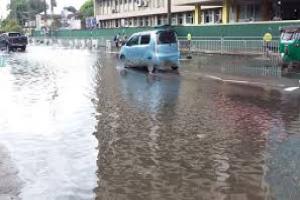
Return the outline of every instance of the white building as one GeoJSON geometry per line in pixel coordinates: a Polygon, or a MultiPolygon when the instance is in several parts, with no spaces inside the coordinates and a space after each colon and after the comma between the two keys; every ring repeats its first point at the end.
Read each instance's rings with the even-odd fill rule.
{"type": "Polygon", "coordinates": [[[43,29],[48,28],[52,26],[54,20],[60,20],[61,16],[59,15],[52,15],[54,16],[50,15],[38,14],[36,16],[35,24],[35,28],[38,32],[39,31],[43,29]]]}
{"type": "Polygon", "coordinates": [[[67,11],[69,10],[63,9],[61,13],[61,28],[66,29],[74,30],[78,30],[81,29],[81,20],[79,18],[78,14],[67,11]]]}
{"type": "MultiPolygon", "coordinates": [[[[167,0],[94,0],[95,17],[96,17],[98,26],[102,28],[127,27],[142,27],[162,25],[167,24],[167,0]]],[[[177,6],[173,2],[172,9],[172,25],[179,25],[194,24],[194,6],[177,6]]]]}

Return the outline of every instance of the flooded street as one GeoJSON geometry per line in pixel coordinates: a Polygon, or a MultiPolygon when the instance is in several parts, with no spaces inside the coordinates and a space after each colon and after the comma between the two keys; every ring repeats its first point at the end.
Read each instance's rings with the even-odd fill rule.
{"type": "Polygon", "coordinates": [[[295,200],[300,198],[300,93],[297,73],[283,76],[275,61],[259,57],[250,57],[211,55],[200,55],[189,61],[184,60],[179,74],[171,72],[160,72],[150,77],[144,70],[122,69],[115,55],[102,52],[54,47],[30,46],[26,53],[0,53],[6,64],[0,69],[0,199],[49,200],[87,199],[108,200],[239,200],[295,200]]]}

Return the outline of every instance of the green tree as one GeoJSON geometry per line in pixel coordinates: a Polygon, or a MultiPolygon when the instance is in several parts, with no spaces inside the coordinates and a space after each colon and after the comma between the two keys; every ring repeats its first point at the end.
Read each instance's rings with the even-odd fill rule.
{"type": "Polygon", "coordinates": [[[17,21],[18,23],[23,25],[24,24],[26,20],[30,19],[30,20],[34,19],[36,14],[38,14],[42,12],[48,7],[44,0],[11,0],[9,5],[8,8],[10,11],[8,18],[9,19],[13,19],[17,21]]]}
{"type": "Polygon", "coordinates": [[[3,20],[1,23],[0,33],[1,32],[22,32],[22,28],[18,23],[16,20],[6,19],[7,20],[3,20]]]}
{"type": "Polygon", "coordinates": [[[29,5],[29,9],[28,7],[30,14],[31,12],[31,18],[34,18],[36,14],[38,14],[44,12],[45,8],[48,8],[48,5],[44,3],[46,2],[42,0],[27,0],[29,5]]]}
{"type": "Polygon", "coordinates": [[[84,18],[94,16],[94,4],[93,0],[86,0],[86,2],[81,6],[79,11],[80,13],[81,18],[84,19],[84,18]]]}
{"type": "Polygon", "coordinates": [[[14,19],[16,21],[20,24],[22,24],[26,18],[27,13],[29,9],[28,10],[29,5],[27,4],[26,0],[11,0],[10,5],[9,3],[8,7],[10,11],[8,18],[10,19],[14,19]]]}

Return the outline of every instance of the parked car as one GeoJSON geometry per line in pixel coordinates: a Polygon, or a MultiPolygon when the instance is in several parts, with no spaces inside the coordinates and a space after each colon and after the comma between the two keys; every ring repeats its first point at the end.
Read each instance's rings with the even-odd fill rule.
{"type": "Polygon", "coordinates": [[[281,54],[282,62],[282,68],[295,67],[299,67],[300,65],[300,26],[288,26],[290,27],[285,27],[281,29],[281,34],[280,47],[279,49],[281,54]]]}
{"type": "Polygon", "coordinates": [[[177,70],[179,66],[180,50],[179,52],[177,37],[176,33],[170,29],[159,29],[153,31],[141,32],[133,34],[122,47],[119,55],[121,59],[125,66],[130,67],[147,67],[149,72],[149,73],[153,73],[158,69],[163,69],[170,68],[174,70],[177,70]]]}
{"type": "Polygon", "coordinates": [[[0,49],[5,49],[9,52],[10,51],[14,51],[18,49],[22,50],[20,51],[25,51],[26,49],[27,43],[28,45],[28,40],[26,36],[21,34],[22,33],[14,32],[7,32],[9,33],[4,33],[0,35],[0,49]]]}

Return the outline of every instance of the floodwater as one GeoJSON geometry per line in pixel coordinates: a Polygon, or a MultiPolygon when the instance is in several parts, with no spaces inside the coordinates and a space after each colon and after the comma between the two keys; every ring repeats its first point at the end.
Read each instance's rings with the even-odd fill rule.
{"type": "Polygon", "coordinates": [[[150,77],[144,70],[123,69],[118,62],[115,55],[101,52],[53,47],[31,46],[26,53],[0,54],[5,60],[5,66],[0,68],[0,197],[26,200],[55,199],[143,200],[193,200],[221,200],[300,199],[300,116],[300,92],[298,88],[297,74],[283,76],[278,67],[271,61],[260,58],[244,58],[233,56],[199,55],[191,61],[183,61],[180,73],[162,72],[150,77]]]}

